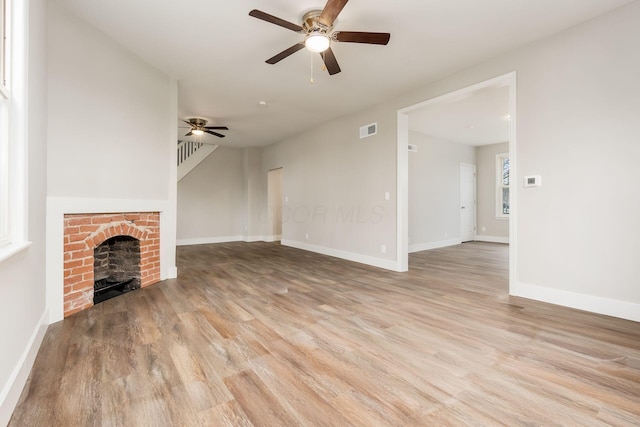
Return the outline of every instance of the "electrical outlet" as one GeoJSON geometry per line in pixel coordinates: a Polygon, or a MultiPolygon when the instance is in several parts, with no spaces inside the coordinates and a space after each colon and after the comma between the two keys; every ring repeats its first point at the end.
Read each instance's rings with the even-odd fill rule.
{"type": "Polygon", "coordinates": [[[486,227],[484,226],[482,226],[481,229],[482,232],[486,232],[486,227]]]}
{"type": "Polygon", "coordinates": [[[308,240],[309,240],[309,235],[307,232],[305,235],[305,239],[308,240]]]}
{"type": "Polygon", "coordinates": [[[386,246],[387,245],[383,244],[381,246],[381,252],[382,254],[386,254],[386,246]]]}

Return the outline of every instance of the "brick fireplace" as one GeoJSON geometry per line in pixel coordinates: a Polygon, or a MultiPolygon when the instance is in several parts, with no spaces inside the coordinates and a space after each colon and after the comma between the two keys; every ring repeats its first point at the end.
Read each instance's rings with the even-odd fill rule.
{"type": "Polygon", "coordinates": [[[127,213],[64,214],[64,318],[94,305],[94,269],[96,264],[94,258],[95,249],[108,240],[114,238],[133,239],[139,242],[139,278],[140,288],[160,281],[160,212],[137,212],[127,213]]]}

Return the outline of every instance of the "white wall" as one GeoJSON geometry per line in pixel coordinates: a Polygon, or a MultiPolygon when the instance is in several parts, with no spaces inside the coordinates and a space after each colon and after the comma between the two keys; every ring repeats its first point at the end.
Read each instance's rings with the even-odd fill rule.
{"type": "MultiPolygon", "coordinates": [[[[264,150],[261,177],[266,188],[267,170],[285,166],[284,195],[290,199],[285,208],[283,240],[286,244],[396,269],[400,263],[395,246],[396,241],[397,117],[397,110],[513,71],[517,71],[517,146],[514,182],[520,193],[513,207],[518,217],[514,222],[515,240],[511,290],[514,294],[640,321],[640,270],[638,242],[640,238],[640,200],[634,187],[640,179],[640,169],[636,165],[640,152],[637,136],[640,132],[640,87],[637,83],[640,67],[636,40],[640,39],[640,1],[554,36],[498,57],[351,116],[332,121],[298,136],[290,138],[264,150]],[[357,128],[374,121],[380,125],[378,136],[358,140],[357,128]],[[526,189],[521,188],[522,177],[533,174],[542,174],[543,188],[526,189]],[[380,254],[380,244],[387,244],[387,254],[380,254]],[[384,201],[384,191],[390,191],[391,201],[384,201]]],[[[267,207],[266,191],[254,191],[252,203],[267,207]]]]}
{"type": "Polygon", "coordinates": [[[29,11],[29,62],[27,115],[28,121],[28,238],[32,243],[27,249],[0,263],[0,342],[2,346],[0,353],[0,425],[5,425],[9,419],[25,383],[45,330],[46,311],[45,304],[45,213],[46,187],[46,73],[47,65],[46,42],[46,11],[48,2],[44,0],[30,0],[26,3],[29,11]]]}
{"type": "MultiPolygon", "coordinates": [[[[268,170],[278,167],[284,167],[283,193],[286,200],[283,207],[282,243],[288,245],[389,268],[394,268],[395,252],[395,168],[391,165],[395,158],[395,118],[375,108],[362,113],[336,120],[310,131],[281,142],[264,150],[262,172],[265,183],[268,170]],[[359,139],[359,127],[373,122],[378,122],[378,135],[359,139]],[[385,192],[389,192],[390,200],[385,200],[385,192]],[[382,253],[382,245],[386,245],[386,253],[382,253]]],[[[266,206],[266,193],[261,202],[266,206]]]]}
{"type": "Polygon", "coordinates": [[[640,321],[640,263],[636,262],[640,254],[640,200],[634,187],[640,180],[640,145],[636,142],[640,131],[640,86],[637,82],[640,64],[636,41],[640,38],[640,1],[549,38],[493,59],[358,114],[330,122],[265,150],[263,169],[285,166],[284,194],[289,196],[289,210],[322,209],[326,214],[284,221],[283,238],[300,247],[370,261],[373,265],[381,258],[401,266],[392,242],[396,242],[396,178],[397,110],[513,71],[517,72],[517,146],[514,184],[519,185],[525,175],[542,174],[543,188],[520,189],[514,208],[517,213],[515,224],[516,242],[512,288],[514,294],[640,321]],[[346,206],[356,206],[366,213],[378,206],[385,207],[381,221],[335,221],[336,210],[346,206]],[[381,132],[371,139],[357,140],[357,127],[378,120],[381,132]],[[391,201],[386,204],[380,195],[391,190],[391,201]],[[380,255],[380,243],[387,243],[387,255],[380,255]]]}
{"type": "Polygon", "coordinates": [[[191,244],[241,240],[244,233],[244,212],[245,208],[244,185],[244,150],[223,147],[219,147],[178,183],[178,191],[177,236],[178,244],[191,244]]]}
{"type": "MultiPolygon", "coordinates": [[[[508,218],[496,218],[496,194],[497,188],[496,173],[496,155],[509,152],[508,142],[476,147],[477,175],[477,232],[480,240],[503,242],[508,242],[509,234],[509,222],[508,218]]],[[[515,186],[520,183],[514,183],[515,186]]]]}
{"type": "Polygon", "coordinates": [[[461,243],[460,228],[460,163],[476,164],[474,147],[449,141],[438,139],[415,132],[410,132],[410,144],[418,146],[418,152],[409,152],[409,234],[410,252],[431,249],[461,243]]]}
{"type": "Polygon", "coordinates": [[[635,185],[640,179],[640,170],[637,166],[640,150],[637,137],[640,133],[640,86],[637,81],[640,70],[637,42],[640,38],[640,2],[636,1],[613,12],[559,34],[466,70],[407,95],[388,105],[390,116],[395,110],[513,71],[517,71],[517,112],[516,175],[512,178],[519,191],[516,202],[514,278],[510,290],[517,295],[640,321],[640,265],[637,261],[640,255],[640,201],[635,185]],[[527,175],[542,175],[542,188],[522,189],[522,178],[527,175]]]}
{"type": "Polygon", "coordinates": [[[161,216],[161,279],[175,277],[176,205],[177,83],[142,60],[55,2],[50,2],[48,17],[48,58],[47,197],[47,305],[50,311],[50,322],[62,319],[62,222],[64,213],[95,212],[158,211],[161,216]]]}
{"type": "Polygon", "coordinates": [[[123,198],[166,199],[169,191],[166,159],[170,156],[167,138],[171,124],[168,120],[171,103],[171,79],[158,71],[53,1],[49,13],[49,111],[48,196],[60,197],[123,198]]]}

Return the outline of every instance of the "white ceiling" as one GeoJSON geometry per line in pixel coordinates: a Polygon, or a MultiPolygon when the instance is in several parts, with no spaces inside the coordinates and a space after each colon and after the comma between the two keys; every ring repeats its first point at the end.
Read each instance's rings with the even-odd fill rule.
{"type": "Polygon", "coordinates": [[[208,119],[212,125],[228,125],[227,138],[204,137],[225,145],[241,147],[268,145],[337,117],[404,93],[523,44],[547,36],[631,2],[624,0],[408,0],[394,2],[378,0],[352,0],[346,5],[335,24],[335,30],[391,32],[391,39],[387,47],[336,42],[333,49],[343,72],[332,76],[321,70],[320,55],[313,55],[315,84],[309,82],[312,55],[304,49],[275,65],[267,65],[264,60],[302,40],[300,35],[286,29],[248,16],[249,11],[255,8],[297,24],[305,11],[324,8],[325,0],[233,0],[53,0],[62,4],[152,65],[179,80],[179,118],[200,117],[208,119]],[[267,108],[257,106],[262,99],[268,102],[267,108]]]}
{"type": "Polygon", "coordinates": [[[409,126],[410,130],[443,140],[476,146],[507,142],[509,138],[510,117],[509,112],[509,85],[503,84],[499,86],[489,87],[462,94],[456,97],[446,97],[446,100],[434,102],[409,114],[409,126]]]}

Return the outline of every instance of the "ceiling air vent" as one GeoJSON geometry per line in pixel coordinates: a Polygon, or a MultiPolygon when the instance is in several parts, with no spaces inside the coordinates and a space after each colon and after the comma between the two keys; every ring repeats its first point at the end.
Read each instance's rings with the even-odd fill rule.
{"type": "Polygon", "coordinates": [[[360,127],[360,137],[361,139],[367,137],[377,134],[377,123],[374,123],[360,127]]]}

